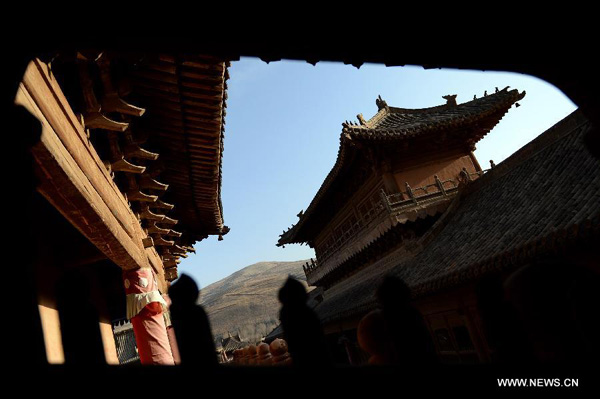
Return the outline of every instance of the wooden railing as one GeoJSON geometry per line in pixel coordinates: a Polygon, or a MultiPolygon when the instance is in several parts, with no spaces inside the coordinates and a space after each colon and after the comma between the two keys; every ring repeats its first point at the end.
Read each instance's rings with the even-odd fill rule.
{"type": "Polygon", "coordinates": [[[380,205],[376,207],[374,212],[369,212],[368,216],[357,215],[357,222],[351,227],[355,234],[343,234],[337,238],[333,246],[321,251],[318,255],[318,262],[312,259],[303,266],[307,279],[318,269],[319,264],[323,264],[334,254],[348,242],[362,234],[372,222],[383,217],[397,215],[419,207],[424,207],[428,205],[453,196],[458,192],[458,188],[460,183],[466,184],[480,177],[490,169],[470,173],[464,167],[457,179],[440,180],[438,176],[434,174],[434,183],[423,186],[413,188],[405,181],[405,190],[398,193],[388,194],[382,189],[380,193],[381,198],[380,205]]]}
{"type": "Polygon", "coordinates": [[[134,332],[132,328],[119,331],[118,332],[114,332],[114,336],[116,347],[118,359],[120,364],[127,364],[137,362],[139,362],[139,358],[134,332]]]}
{"type": "Polygon", "coordinates": [[[308,274],[317,269],[318,265],[316,261],[312,258],[311,257],[310,264],[308,261],[304,266],[303,264],[303,269],[305,273],[306,276],[308,276],[308,274]]]}
{"type": "Polygon", "coordinates": [[[463,168],[457,179],[440,180],[436,174],[434,177],[435,182],[431,184],[419,187],[413,188],[405,181],[405,191],[388,195],[382,190],[381,196],[384,203],[390,213],[395,213],[407,210],[416,206],[423,206],[427,204],[443,197],[447,197],[455,193],[458,187],[461,182],[467,183],[476,179],[483,175],[487,170],[470,173],[463,168]]]}

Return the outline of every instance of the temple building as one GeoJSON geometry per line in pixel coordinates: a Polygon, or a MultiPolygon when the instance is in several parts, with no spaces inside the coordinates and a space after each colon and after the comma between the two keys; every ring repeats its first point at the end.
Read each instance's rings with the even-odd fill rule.
{"type": "Polygon", "coordinates": [[[78,352],[94,351],[94,347],[68,348],[63,345],[67,335],[76,342],[88,333],[86,317],[94,312],[103,346],[101,358],[110,364],[119,364],[119,358],[130,360],[137,357],[131,334],[120,326],[130,320],[142,364],[172,364],[178,357],[167,309],[169,284],[177,278],[179,259],[194,251],[193,244],[211,235],[223,236],[230,230],[224,224],[220,193],[226,95],[229,63],[215,57],[189,54],[142,53],[86,50],[81,52],[59,53],[30,61],[14,99],[39,121],[41,129],[32,142],[31,151],[35,176],[35,193],[30,211],[34,234],[34,274],[38,285],[37,301],[48,363],[76,360],[78,352]],[[69,325],[68,312],[80,317],[81,324],[69,325]],[[78,276],[66,282],[64,277],[74,272],[78,276]],[[112,326],[117,326],[117,341],[112,326]],[[91,307],[78,306],[89,302],[91,307]],[[128,345],[117,350],[116,345],[128,345]]]}
{"type": "Polygon", "coordinates": [[[220,345],[217,349],[221,359],[221,362],[227,362],[233,359],[233,352],[239,349],[242,349],[250,345],[250,342],[243,340],[240,336],[239,332],[232,336],[229,331],[227,337],[221,339],[220,345]]]}
{"type": "Polygon", "coordinates": [[[485,329],[486,321],[482,315],[481,287],[487,275],[505,282],[515,271],[545,262],[569,259],[583,265],[592,258],[591,242],[598,239],[600,211],[600,163],[586,149],[582,141],[591,125],[578,110],[501,163],[484,170],[473,154],[476,145],[526,93],[497,87],[495,92],[458,105],[455,95],[445,96],[446,104],[426,109],[405,109],[388,106],[381,97],[376,100],[379,111],[369,121],[358,114],[358,123],[344,123],[336,163],[305,212],[300,212],[298,222],[280,236],[278,244],[306,243],[315,250],[317,258],[304,266],[308,284],[322,288],[322,300],[314,309],[321,320],[336,359],[357,357],[348,346],[349,339],[356,346],[357,327],[364,316],[378,307],[375,293],[386,275],[397,275],[409,286],[412,301],[423,317],[440,360],[452,363],[489,362],[497,348],[485,329]]]}

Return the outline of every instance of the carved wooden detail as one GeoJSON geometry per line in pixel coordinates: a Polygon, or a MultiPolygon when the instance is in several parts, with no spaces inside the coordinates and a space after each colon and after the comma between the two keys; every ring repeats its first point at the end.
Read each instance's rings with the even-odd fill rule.
{"type": "MultiPolygon", "coordinates": [[[[168,191],[169,185],[160,182],[160,175],[165,166],[158,159],[160,154],[143,149],[140,144],[147,141],[147,137],[138,136],[131,124],[133,118],[140,117],[145,114],[145,109],[131,104],[120,97],[131,91],[131,82],[115,80],[112,65],[113,55],[103,52],[98,55],[77,53],[76,58],[78,77],[83,99],[82,126],[100,133],[95,138],[106,143],[103,162],[107,170],[126,198],[139,221],[145,225],[144,230],[148,236],[142,239],[143,248],[154,247],[163,260],[163,267],[174,266],[180,262],[179,258],[187,257],[186,252],[194,251],[192,246],[179,245],[184,233],[172,229],[179,221],[164,214],[174,209],[174,205],[163,201],[159,197],[168,191]],[[97,96],[95,89],[100,87],[101,96],[97,96]]],[[[176,271],[164,276],[169,280],[177,276],[176,271]]],[[[183,241],[188,243],[189,237],[183,241]]]]}

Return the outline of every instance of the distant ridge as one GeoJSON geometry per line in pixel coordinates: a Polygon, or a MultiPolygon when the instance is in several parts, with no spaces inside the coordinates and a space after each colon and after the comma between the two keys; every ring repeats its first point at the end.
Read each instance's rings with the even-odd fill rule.
{"type": "Polygon", "coordinates": [[[279,324],[278,314],[280,306],[277,296],[279,290],[289,275],[301,281],[306,285],[306,280],[302,266],[307,260],[290,262],[260,262],[246,267],[202,289],[199,301],[204,307],[209,317],[215,340],[218,346],[223,338],[228,337],[228,332],[234,335],[238,332],[243,340],[252,342],[258,341],[265,336],[279,324]]]}

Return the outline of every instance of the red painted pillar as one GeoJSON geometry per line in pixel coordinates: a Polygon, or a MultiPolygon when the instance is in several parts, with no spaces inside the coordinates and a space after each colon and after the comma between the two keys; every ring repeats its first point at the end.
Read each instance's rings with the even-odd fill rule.
{"type": "Polygon", "coordinates": [[[140,269],[123,272],[123,278],[127,296],[127,317],[132,323],[141,363],[145,365],[173,365],[174,361],[165,324],[164,313],[167,309],[167,304],[159,292],[157,281],[151,268],[140,269]]]}
{"type": "MultiPolygon", "coordinates": [[[[175,364],[180,364],[181,362],[174,329],[173,328],[171,322],[170,315],[170,311],[167,310],[164,314],[166,329],[167,327],[167,333],[173,357],[175,364]]],[[[171,304],[170,297],[166,294],[161,295],[165,300],[169,308],[171,304]]]]}

